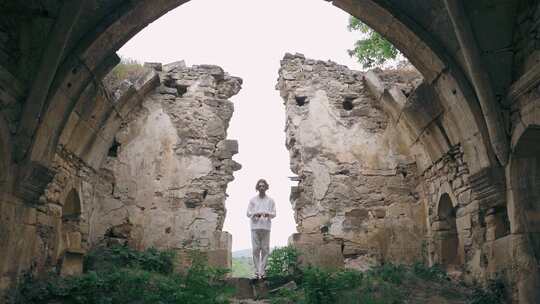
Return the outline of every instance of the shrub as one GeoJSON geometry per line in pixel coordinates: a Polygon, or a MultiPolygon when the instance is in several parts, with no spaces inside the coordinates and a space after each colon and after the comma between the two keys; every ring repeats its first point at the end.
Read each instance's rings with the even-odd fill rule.
{"type": "Polygon", "coordinates": [[[192,266],[185,275],[172,273],[172,263],[174,254],[168,251],[162,252],[152,249],[142,252],[138,252],[126,247],[116,247],[97,250],[91,253],[86,264],[87,270],[83,275],[63,278],[55,274],[49,274],[47,278],[39,280],[27,275],[18,287],[18,292],[10,303],[21,304],[30,304],[59,302],[69,304],[84,304],[89,303],[104,304],[111,303],[120,304],[137,303],[144,304],[149,303],[174,304],[178,303],[195,304],[210,304],[227,303],[232,290],[225,284],[224,276],[228,271],[208,267],[200,256],[193,256],[193,262],[192,266]]]}
{"type": "Polygon", "coordinates": [[[310,267],[303,270],[302,288],[305,298],[305,302],[311,304],[330,303],[334,302],[341,303],[351,303],[350,300],[344,301],[344,299],[351,299],[357,298],[357,292],[354,290],[361,285],[363,280],[363,274],[357,271],[351,270],[342,270],[334,271],[321,269],[321,268],[310,267]],[[346,291],[352,291],[352,294],[346,291]]]}
{"type": "Polygon", "coordinates": [[[401,284],[407,272],[407,268],[402,265],[397,265],[390,263],[388,263],[383,265],[375,267],[367,272],[369,275],[376,278],[380,278],[381,280],[395,284],[401,284]]]}
{"type": "Polygon", "coordinates": [[[297,279],[300,274],[300,270],[298,266],[298,261],[299,253],[294,247],[290,246],[285,247],[277,248],[272,251],[269,256],[266,271],[267,278],[271,285],[275,285],[287,282],[288,281],[297,279]]]}
{"type": "Polygon", "coordinates": [[[422,263],[418,262],[414,264],[413,263],[412,269],[413,273],[420,278],[426,280],[433,280],[438,281],[447,280],[449,279],[446,273],[439,265],[435,265],[431,267],[429,267],[422,263]]]}
{"type": "Polygon", "coordinates": [[[306,302],[311,304],[315,304],[330,303],[335,301],[337,295],[334,286],[331,273],[328,271],[323,270],[319,268],[310,268],[312,267],[303,270],[303,282],[302,286],[305,296],[306,302]]]}
{"type": "Polygon", "coordinates": [[[504,282],[501,277],[497,277],[496,279],[490,280],[485,288],[475,288],[467,304],[500,304],[505,303],[504,298],[505,300],[505,286],[504,282]]]}
{"type": "Polygon", "coordinates": [[[97,268],[114,267],[122,267],[139,268],[143,270],[165,274],[172,273],[175,253],[169,250],[161,251],[154,248],[151,248],[144,251],[138,251],[126,246],[112,246],[114,247],[98,248],[90,251],[85,260],[85,270],[93,270],[97,268]]]}

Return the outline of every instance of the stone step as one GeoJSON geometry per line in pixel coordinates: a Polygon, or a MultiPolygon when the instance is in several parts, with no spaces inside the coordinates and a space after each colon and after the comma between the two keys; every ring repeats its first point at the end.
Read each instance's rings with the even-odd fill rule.
{"type": "MultiPolygon", "coordinates": [[[[244,300],[249,299],[256,300],[265,298],[268,294],[268,286],[266,281],[247,278],[230,278],[226,280],[231,286],[235,288],[235,293],[233,297],[238,300],[244,300]]],[[[249,303],[248,301],[244,303],[249,303]]]]}

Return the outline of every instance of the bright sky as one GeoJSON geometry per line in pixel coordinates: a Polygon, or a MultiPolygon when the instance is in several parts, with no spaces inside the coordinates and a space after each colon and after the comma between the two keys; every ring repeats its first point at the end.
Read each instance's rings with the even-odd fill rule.
{"type": "Polygon", "coordinates": [[[231,98],[235,105],[235,109],[228,133],[228,138],[238,140],[240,153],[233,158],[244,167],[235,173],[235,180],[228,185],[227,214],[224,229],[233,235],[233,251],[252,247],[248,220],[245,214],[249,199],[256,194],[254,187],[259,178],[266,178],[271,186],[268,193],[276,202],[277,216],[272,222],[271,246],[285,246],[289,236],[296,231],[292,210],[289,200],[291,182],[287,178],[293,175],[289,168],[289,156],[285,146],[285,115],[283,101],[275,89],[280,61],[286,52],[299,52],[312,59],[331,60],[358,70],[362,67],[348,56],[346,50],[351,48],[358,35],[347,31],[348,14],[322,0],[192,0],[167,14],[148,26],[131,40],[118,52],[121,56],[128,57],[144,62],[158,62],[167,63],[184,59],[188,65],[203,64],[214,64],[223,67],[225,71],[244,80],[243,87],[239,94],[231,98]]]}

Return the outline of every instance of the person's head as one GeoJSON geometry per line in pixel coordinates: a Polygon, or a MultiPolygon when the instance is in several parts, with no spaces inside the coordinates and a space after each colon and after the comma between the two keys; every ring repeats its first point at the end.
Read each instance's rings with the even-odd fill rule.
{"type": "Polygon", "coordinates": [[[269,188],[268,182],[264,179],[259,179],[256,184],[255,188],[260,194],[264,194],[269,188]]]}

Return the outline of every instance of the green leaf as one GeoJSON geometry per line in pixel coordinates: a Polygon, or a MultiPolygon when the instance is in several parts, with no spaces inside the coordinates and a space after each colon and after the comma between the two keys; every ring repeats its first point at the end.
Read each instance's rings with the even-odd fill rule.
{"type": "Polygon", "coordinates": [[[358,31],[364,35],[367,38],[356,41],[353,49],[348,50],[348,54],[352,57],[355,57],[360,64],[365,68],[370,68],[382,65],[389,60],[394,59],[398,56],[399,52],[390,42],[377,32],[376,32],[357,18],[350,16],[348,27],[349,31],[358,31]]]}

